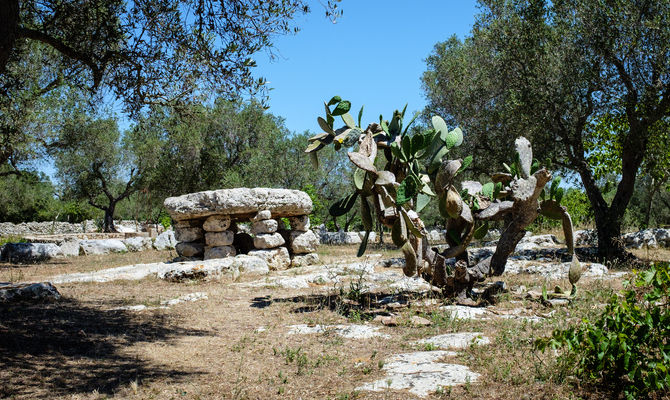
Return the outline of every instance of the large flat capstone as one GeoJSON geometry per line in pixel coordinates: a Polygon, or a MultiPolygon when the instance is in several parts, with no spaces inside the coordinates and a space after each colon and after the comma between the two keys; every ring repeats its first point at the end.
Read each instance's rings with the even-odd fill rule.
{"type": "Polygon", "coordinates": [[[312,201],[306,193],[298,190],[262,188],[236,188],[234,189],[224,189],[187,194],[176,197],[170,197],[165,200],[164,205],[171,217],[177,221],[207,217],[213,215],[222,215],[241,216],[254,214],[263,210],[269,210],[274,218],[308,215],[312,210],[312,201]]]}

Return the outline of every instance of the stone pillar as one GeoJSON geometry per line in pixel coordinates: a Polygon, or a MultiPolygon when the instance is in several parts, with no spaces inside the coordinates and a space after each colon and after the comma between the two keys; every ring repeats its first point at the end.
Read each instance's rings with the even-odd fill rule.
{"type": "Polygon", "coordinates": [[[285,244],[285,240],[280,233],[277,232],[279,226],[278,221],[273,219],[270,210],[263,210],[258,212],[252,220],[251,234],[254,235],[253,241],[255,249],[249,252],[248,255],[258,257],[264,259],[268,264],[271,269],[286,269],[290,264],[290,257],[287,248],[282,246],[285,244]]]}
{"type": "Polygon", "coordinates": [[[201,222],[197,220],[184,220],[179,222],[174,226],[176,244],[175,248],[179,256],[186,258],[201,258],[203,255],[205,246],[204,241],[204,232],[201,226],[201,222]]]}
{"type": "Polygon", "coordinates": [[[291,226],[291,230],[288,235],[288,240],[292,257],[291,266],[295,267],[315,264],[319,260],[318,256],[315,252],[318,245],[319,241],[315,234],[310,230],[310,223],[308,214],[303,216],[290,217],[289,222],[291,226]]]}
{"type": "Polygon", "coordinates": [[[236,251],[233,246],[234,232],[229,229],[231,225],[231,218],[227,215],[215,215],[207,218],[202,226],[205,231],[205,241],[206,245],[204,255],[205,260],[217,258],[222,258],[236,255],[236,251]]]}

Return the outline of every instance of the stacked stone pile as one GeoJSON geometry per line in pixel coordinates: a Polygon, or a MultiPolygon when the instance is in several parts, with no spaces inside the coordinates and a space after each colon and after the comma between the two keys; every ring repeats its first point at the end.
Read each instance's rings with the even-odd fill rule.
{"type": "Polygon", "coordinates": [[[319,240],[309,228],[309,214],[312,209],[312,202],[307,194],[296,190],[257,188],[238,188],[194,193],[166,199],[164,205],[175,222],[176,250],[180,256],[186,259],[213,259],[246,254],[264,259],[272,269],[284,269],[292,265],[303,265],[315,263],[318,259],[315,253],[319,240]],[[284,217],[289,219],[290,229],[285,229],[284,217]],[[250,229],[245,225],[251,223],[250,229]]]}

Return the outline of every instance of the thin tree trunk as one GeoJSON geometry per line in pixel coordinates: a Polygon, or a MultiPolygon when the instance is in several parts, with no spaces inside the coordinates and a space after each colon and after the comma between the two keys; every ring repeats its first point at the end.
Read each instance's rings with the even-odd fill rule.
{"type": "Polygon", "coordinates": [[[660,186],[653,177],[652,179],[650,192],[648,198],[646,213],[643,225],[645,229],[649,228],[649,226],[651,210],[653,203],[653,199],[660,186]]]}

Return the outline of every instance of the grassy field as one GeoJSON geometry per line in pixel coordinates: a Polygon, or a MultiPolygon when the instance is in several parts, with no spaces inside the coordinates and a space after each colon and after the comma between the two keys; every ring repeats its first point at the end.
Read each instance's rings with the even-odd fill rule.
{"type": "MultiPolygon", "coordinates": [[[[461,320],[438,308],[445,301],[433,294],[423,298],[412,296],[404,307],[382,310],[397,313],[397,326],[385,326],[370,320],[379,309],[368,306],[385,293],[375,293],[355,302],[347,300],[355,286],[345,283],[338,286],[292,290],[264,287],[250,288],[238,284],[260,278],[243,276],[236,281],[171,283],[156,279],[57,285],[64,300],[51,304],[0,306],[0,398],[22,399],[406,399],[415,397],[405,391],[361,392],[354,388],[383,377],[384,360],[393,354],[431,349],[411,343],[419,339],[450,332],[481,332],[492,340],[490,345],[468,347],[452,360],[482,375],[479,382],[440,389],[428,398],[519,399],[609,399],[612,393],[582,384],[559,364],[552,352],[542,353],[533,350],[533,339],[550,334],[553,329],[570,326],[599,313],[611,295],[622,288],[622,279],[583,280],[578,296],[569,306],[551,308],[526,298],[524,290],[540,290],[545,282],[539,277],[521,275],[504,278],[510,289],[490,310],[500,315],[521,310],[528,315],[544,317],[542,322],[530,323],[522,319],[461,320]],[[331,332],[308,335],[287,335],[287,326],[295,324],[334,324],[363,323],[379,326],[390,339],[345,339],[331,332]],[[112,310],[127,305],[158,306],[164,300],[194,292],[207,292],[207,300],[142,311],[112,310]],[[433,322],[427,327],[412,326],[409,321],[416,314],[433,322]]],[[[174,257],[175,253],[154,251],[110,256],[80,257],[33,265],[0,264],[0,281],[40,281],[64,272],[81,272],[137,263],[163,261],[174,257]]],[[[321,246],[320,255],[323,262],[355,261],[356,246],[321,246]]],[[[370,250],[386,257],[398,257],[397,250],[370,250]]],[[[567,287],[567,280],[551,283],[567,287]]],[[[653,256],[667,257],[667,250],[653,256]]]]}

